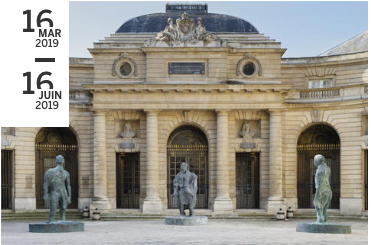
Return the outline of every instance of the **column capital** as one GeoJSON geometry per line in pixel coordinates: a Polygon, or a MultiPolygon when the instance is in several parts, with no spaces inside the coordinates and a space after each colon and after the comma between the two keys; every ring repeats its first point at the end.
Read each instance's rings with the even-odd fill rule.
{"type": "Polygon", "coordinates": [[[215,110],[215,111],[218,117],[219,116],[228,116],[230,111],[231,110],[215,110]]]}
{"type": "Polygon", "coordinates": [[[94,116],[102,116],[106,115],[108,111],[102,110],[92,110],[92,111],[94,114],[94,116]]]}
{"type": "Polygon", "coordinates": [[[160,110],[144,110],[144,112],[148,115],[153,115],[151,116],[157,115],[162,111],[160,110]]]}
{"type": "Polygon", "coordinates": [[[283,109],[270,109],[268,110],[269,114],[281,114],[283,111],[283,109]]]}

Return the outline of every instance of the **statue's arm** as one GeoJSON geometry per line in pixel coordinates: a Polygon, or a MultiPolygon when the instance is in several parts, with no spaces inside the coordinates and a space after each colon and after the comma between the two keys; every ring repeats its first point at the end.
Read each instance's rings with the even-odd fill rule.
{"type": "Polygon", "coordinates": [[[191,183],[191,189],[194,196],[196,196],[197,192],[197,175],[193,174],[192,176],[191,183]]]}
{"type": "Polygon", "coordinates": [[[66,170],[67,175],[66,179],[66,183],[68,198],[68,204],[72,203],[71,202],[71,191],[70,180],[70,176],[68,172],[66,170]]]}
{"type": "Polygon", "coordinates": [[[174,187],[174,191],[173,196],[179,195],[178,194],[178,184],[177,177],[175,177],[173,183],[174,187]]]}
{"type": "Polygon", "coordinates": [[[47,172],[44,177],[43,190],[44,194],[43,198],[46,203],[48,200],[48,182],[47,184],[48,180],[48,172],[47,172]]]}

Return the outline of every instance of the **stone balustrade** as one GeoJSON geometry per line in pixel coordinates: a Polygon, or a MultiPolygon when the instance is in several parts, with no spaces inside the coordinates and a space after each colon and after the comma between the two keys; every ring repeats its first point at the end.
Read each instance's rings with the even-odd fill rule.
{"type": "Polygon", "coordinates": [[[91,96],[89,92],[89,91],[74,90],[70,90],[69,93],[69,97],[70,103],[90,103],[91,101],[91,96]]]}
{"type": "Polygon", "coordinates": [[[368,97],[368,86],[364,84],[356,84],[354,85],[342,86],[327,88],[307,89],[291,90],[288,94],[286,98],[286,103],[316,103],[332,101],[348,100],[367,99],[368,97]]]}

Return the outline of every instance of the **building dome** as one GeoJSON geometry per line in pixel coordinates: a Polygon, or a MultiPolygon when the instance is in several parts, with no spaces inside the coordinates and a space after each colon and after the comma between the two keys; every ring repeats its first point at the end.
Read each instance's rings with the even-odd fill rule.
{"type": "Polygon", "coordinates": [[[209,32],[226,33],[259,33],[257,29],[250,23],[240,18],[224,14],[210,13],[207,12],[207,5],[190,5],[168,4],[166,6],[166,13],[157,13],[144,15],[133,18],[124,23],[116,32],[117,34],[124,33],[156,33],[162,31],[168,25],[167,18],[173,18],[174,22],[183,12],[187,12],[190,16],[190,18],[197,20],[198,16],[202,18],[202,22],[209,32]]]}

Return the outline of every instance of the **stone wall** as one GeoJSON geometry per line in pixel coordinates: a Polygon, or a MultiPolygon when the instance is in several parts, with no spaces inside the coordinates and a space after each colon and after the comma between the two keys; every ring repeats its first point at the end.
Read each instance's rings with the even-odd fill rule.
{"type": "Polygon", "coordinates": [[[361,117],[365,112],[366,108],[359,105],[342,105],[340,109],[338,106],[327,108],[305,108],[286,111],[284,117],[285,122],[283,130],[283,193],[288,205],[292,207],[297,207],[297,191],[296,187],[297,181],[297,152],[296,148],[299,135],[311,125],[320,124],[324,124],[334,128],[339,135],[341,147],[340,152],[340,180],[341,188],[340,193],[341,197],[340,202],[340,208],[342,213],[350,212],[360,214],[362,210],[363,181],[362,176],[363,163],[362,159],[363,153],[362,144],[366,136],[361,133],[361,117]],[[321,111],[317,117],[312,113],[313,109],[321,111]]]}

